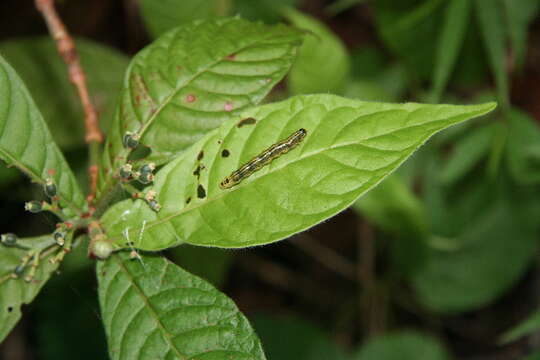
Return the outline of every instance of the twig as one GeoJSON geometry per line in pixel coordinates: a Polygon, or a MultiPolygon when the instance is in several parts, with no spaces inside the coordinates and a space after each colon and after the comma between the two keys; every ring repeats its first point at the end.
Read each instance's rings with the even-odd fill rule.
{"type": "Polygon", "coordinates": [[[305,234],[299,234],[296,238],[290,241],[290,243],[297,247],[309,255],[310,255],[317,261],[329,269],[353,281],[357,281],[356,268],[354,264],[346,258],[330,248],[321,244],[310,236],[305,234]]]}
{"type": "Polygon", "coordinates": [[[74,41],[70,35],[56,11],[54,4],[54,0],[35,0],[36,7],[42,14],[45,20],[50,33],[56,42],[58,51],[68,68],[69,78],[76,88],[84,110],[85,118],[85,140],[90,148],[90,162],[89,169],[90,189],[89,200],[92,201],[95,195],[97,183],[97,172],[99,147],[103,140],[103,136],[99,127],[99,120],[94,105],[92,104],[86,83],[86,76],[80,64],[79,58],[74,41]]]}

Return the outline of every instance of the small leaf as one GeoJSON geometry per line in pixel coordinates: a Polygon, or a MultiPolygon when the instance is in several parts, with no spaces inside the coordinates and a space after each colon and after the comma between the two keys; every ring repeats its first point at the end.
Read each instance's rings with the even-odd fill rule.
{"type": "MultiPolygon", "coordinates": [[[[52,264],[48,261],[52,254],[47,254],[43,253],[33,281],[29,283],[20,278],[14,280],[11,276],[16,266],[20,264],[22,258],[27,252],[18,248],[10,248],[0,245],[0,344],[22,316],[21,307],[25,304],[31,303],[52,274],[57,268],[59,264],[52,264]]],[[[21,245],[30,246],[33,248],[42,247],[55,243],[51,236],[44,236],[32,238],[24,238],[17,240],[21,245]]]]}
{"type": "MultiPolygon", "coordinates": [[[[22,38],[6,41],[0,43],[0,52],[23,80],[41,112],[57,144],[62,148],[71,149],[75,147],[84,145],[84,115],[80,100],[75,89],[69,80],[66,65],[58,54],[55,43],[49,36],[30,38],[22,38]]],[[[102,130],[108,130],[113,116],[118,94],[121,88],[123,75],[128,64],[127,57],[113,49],[86,39],[75,39],[82,66],[86,74],[87,85],[94,104],[99,115],[102,130]]]]}
{"type": "Polygon", "coordinates": [[[403,0],[398,2],[394,0],[377,0],[370,3],[374,10],[376,29],[385,45],[403,61],[411,74],[424,79],[428,79],[432,76],[437,45],[437,36],[440,32],[441,25],[444,21],[443,16],[444,7],[440,6],[448,1],[438,0],[428,0],[424,1],[410,0],[403,0]]]}
{"type": "Polygon", "coordinates": [[[418,237],[423,238],[428,236],[428,223],[424,208],[421,202],[398,175],[392,175],[388,177],[378,186],[354,203],[354,208],[383,230],[398,236],[409,237],[418,237]]]}
{"type": "Polygon", "coordinates": [[[128,254],[116,254],[107,260],[98,264],[99,296],[103,320],[108,340],[111,360],[130,359],[151,360],[158,359],[205,360],[216,359],[263,360],[265,357],[260,343],[247,320],[239,311],[233,302],[205,281],[184,271],[164,258],[156,256],[143,256],[142,261],[130,260],[128,254]]]}
{"type": "MultiPolygon", "coordinates": [[[[128,153],[122,146],[122,139],[126,131],[138,132],[141,137],[140,142],[153,150],[146,160],[162,164],[175,157],[211,130],[244,109],[260,102],[290,68],[303,36],[301,32],[281,25],[269,26],[259,23],[253,23],[237,18],[228,18],[193,22],[167,33],[135,56],[126,75],[125,85],[114,125],[111,130],[103,161],[110,172],[119,169],[128,153]]],[[[113,187],[112,173],[100,175],[100,190],[113,187]]]]}
{"type": "Polygon", "coordinates": [[[441,345],[439,341],[428,335],[410,331],[402,331],[379,336],[367,342],[352,359],[357,360],[392,360],[396,359],[403,360],[415,360],[419,359],[426,360],[449,360],[450,356],[441,345]]]}
{"type": "Polygon", "coordinates": [[[525,60],[527,40],[527,32],[530,22],[535,19],[540,8],[540,2],[537,0],[522,0],[518,1],[512,0],[501,0],[504,2],[506,19],[508,24],[510,38],[516,62],[517,67],[521,67],[525,60]]]}
{"type": "Polygon", "coordinates": [[[157,193],[157,200],[163,207],[159,213],[152,212],[142,200],[126,200],[115,205],[103,216],[102,220],[108,234],[119,248],[126,246],[126,235],[142,250],[159,250],[186,242],[197,245],[237,248],[271,243],[308,228],[340,212],[393,171],[433,134],[449,126],[489,112],[495,107],[494,103],[468,106],[372,103],[350,100],[331,95],[312,95],[294,97],[286,101],[253,108],[245,111],[210,133],[187,151],[158,172],[153,188],[157,193]],[[307,130],[307,135],[299,146],[262,169],[236,187],[226,190],[219,188],[220,182],[233,171],[271,145],[287,137],[300,128],[307,130]],[[255,124],[238,127],[240,120],[249,118],[257,119],[255,124]],[[204,153],[204,160],[198,161],[200,153],[204,153]]]}
{"type": "Polygon", "coordinates": [[[508,78],[505,67],[506,50],[505,46],[506,36],[502,2],[498,0],[497,1],[489,0],[475,0],[476,10],[476,14],[479,20],[480,28],[491,69],[494,75],[497,88],[498,99],[503,110],[508,110],[509,104],[509,95],[508,78]]]}
{"type": "Polygon", "coordinates": [[[438,43],[436,60],[433,78],[433,88],[432,92],[433,102],[437,103],[448,81],[453,70],[464,41],[466,32],[469,22],[471,10],[471,0],[451,0],[448,5],[448,8],[445,15],[445,19],[438,43]]]}
{"type": "Polygon", "coordinates": [[[306,30],[311,33],[307,35],[303,45],[300,48],[298,57],[287,79],[289,88],[292,94],[325,93],[343,93],[345,82],[350,72],[350,65],[349,56],[345,47],[341,40],[327,27],[316,19],[292,9],[286,9],[285,14],[286,18],[292,22],[296,27],[306,30]]]}
{"type": "Polygon", "coordinates": [[[540,309],[537,309],[526,319],[519,324],[503,334],[501,338],[501,343],[507,343],[515,341],[523,337],[536,332],[540,330],[540,309]]]}
{"type": "Polygon", "coordinates": [[[47,178],[52,178],[57,187],[61,202],[75,212],[82,212],[85,203],[83,195],[71,171],[62,154],[54,142],[48,129],[40,113],[24,85],[13,69],[0,56],[0,159],[4,160],[9,165],[13,165],[30,177],[33,182],[44,184],[47,178]]]}
{"type": "Polygon", "coordinates": [[[441,173],[441,180],[443,184],[448,185],[456,182],[467,174],[488,154],[496,129],[494,124],[483,126],[471,129],[465,136],[458,140],[450,158],[444,167],[441,173]]]}
{"type": "Polygon", "coordinates": [[[540,181],[540,129],[537,122],[527,114],[517,109],[511,109],[508,115],[508,139],[506,145],[506,157],[510,173],[517,182],[524,184],[538,184],[540,181]]]}
{"type": "MultiPolygon", "coordinates": [[[[520,195],[514,185],[511,195],[511,201],[498,199],[494,204],[481,203],[470,211],[477,212],[481,209],[481,213],[475,220],[468,223],[447,248],[432,248],[429,253],[426,264],[412,279],[414,287],[422,303],[431,310],[446,313],[470,311],[485,306],[499,297],[513,285],[525,272],[537,248],[536,231],[527,217],[535,217],[539,211],[532,212],[529,208],[531,194],[520,195]]],[[[447,217],[455,216],[456,212],[448,212],[447,217]]],[[[485,187],[485,179],[478,182],[485,187]]],[[[491,188],[490,197],[496,196],[491,188]]],[[[476,196],[472,193],[469,197],[476,196]]]]}
{"type": "Polygon", "coordinates": [[[206,19],[226,14],[231,6],[231,0],[207,0],[203,1],[195,0],[162,0],[158,1],[152,0],[142,0],[140,3],[140,9],[143,20],[150,33],[153,37],[157,37],[169,30],[173,28],[198,19],[206,19]]]}
{"type": "Polygon", "coordinates": [[[269,359],[290,360],[343,360],[348,359],[343,350],[336,344],[332,342],[328,334],[314,325],[302,319],[292,317],[261,315],[255,315],[251,320],[256,331],[264,345],[265,351],[269,359]]]}

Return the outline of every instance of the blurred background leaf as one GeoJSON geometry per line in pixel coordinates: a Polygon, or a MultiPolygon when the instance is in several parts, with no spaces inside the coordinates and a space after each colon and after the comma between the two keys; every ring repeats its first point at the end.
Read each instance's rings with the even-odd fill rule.
{"type": "Polygon", "coordinates": [[[362,346],[353,359],[358,360],[415,360],[419,359],[426,360],[449,360],[450,356],[437,340],[431,336],[411,331],[401,331],[392,333],[374,338],[362,346]]]}

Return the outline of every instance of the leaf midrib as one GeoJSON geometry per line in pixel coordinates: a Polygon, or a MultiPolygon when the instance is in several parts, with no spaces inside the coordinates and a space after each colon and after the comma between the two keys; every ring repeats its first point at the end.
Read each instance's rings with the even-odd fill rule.
{"type": "MultiPolygon", "coordinates": [[[[149,298],[145,294],[143,290],[139,287],[131,273],[124,265],[123,261],[115,255],[113,257],[122,271],[127,276],[129,281],[144,303],[150,314],[154,319],[156,323],[160,329],[163,336],[169,346],[169,348],[173,350],[177,357],[182,360],[188,360],[189,358],[185,355],[179,352],[172,339],[170,334],[165,327],[160,318],[157,312],[151,304],[149,298]]],[[[165,270],[169,265],[167,262],[165,265],[165,270]]]]}

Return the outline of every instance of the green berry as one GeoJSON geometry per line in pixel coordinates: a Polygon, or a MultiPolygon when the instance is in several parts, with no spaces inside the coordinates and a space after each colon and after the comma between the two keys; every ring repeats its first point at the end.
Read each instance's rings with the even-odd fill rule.
{"type": "Polygon", "coordinates": [[[53,237],[56,242],[59,246],[63,246],[65,243],[66,232],[59,230],[58,230],[53,233],[53,237]]]}
{"type": "Polygon", "coordinates": [[[24,265],[19,265],[15,267],[14,271],[13,271],[15,275],[19,276],[23,274],[26,268],[26,266],[24,265]]]}
{"type": "Polygon", "coordinates": [[[44,191],[47,196],[51,198],[56,196],[57,194],[57,189],[52,179],[47,179],[45,184],[44,187],[44,191]]]}
{"type": "Polygon", "coordinates": [[[4,246],[11,247],[16,245],[18,238],[15,234],[11,233],[8,233],[0,235],[0,241],[4,246]]]}
{"type": "Polygon", "coordinates": [[[130,179],[132,176],[133,175],[132,170],[132,165],[130,164],[125,164],[120,168],[119,173],[120,177],[121,177],[124,179],[130,179]]]}
{"type": "Polygon", "coordinates": [[[30,212],[33,213],[38,213],[42,211],[42,203],[39,201],[37,201],[33,200],[35,201],[30,201],[25,203],[25,210],[30,212]]]}
{"type": "Polygon", "coordinates": [[[126,133],[123,138],[123,144],[125,148],[134,149],[139,145],[140,136],[136,133],[126,132],[126,133]]]}
{"type": "Polygon", "coordinates": [[[150,163],[142,166],[139,170],[141,174],[148,174],[153,173],[156,167],[155,163],[150,163]]]}
{"type": "Polygon", "coordinates": [[[143,184],[148,184],[154,181],[154,175],[151,173],[140,173],[137,180],[143,184]]]}

